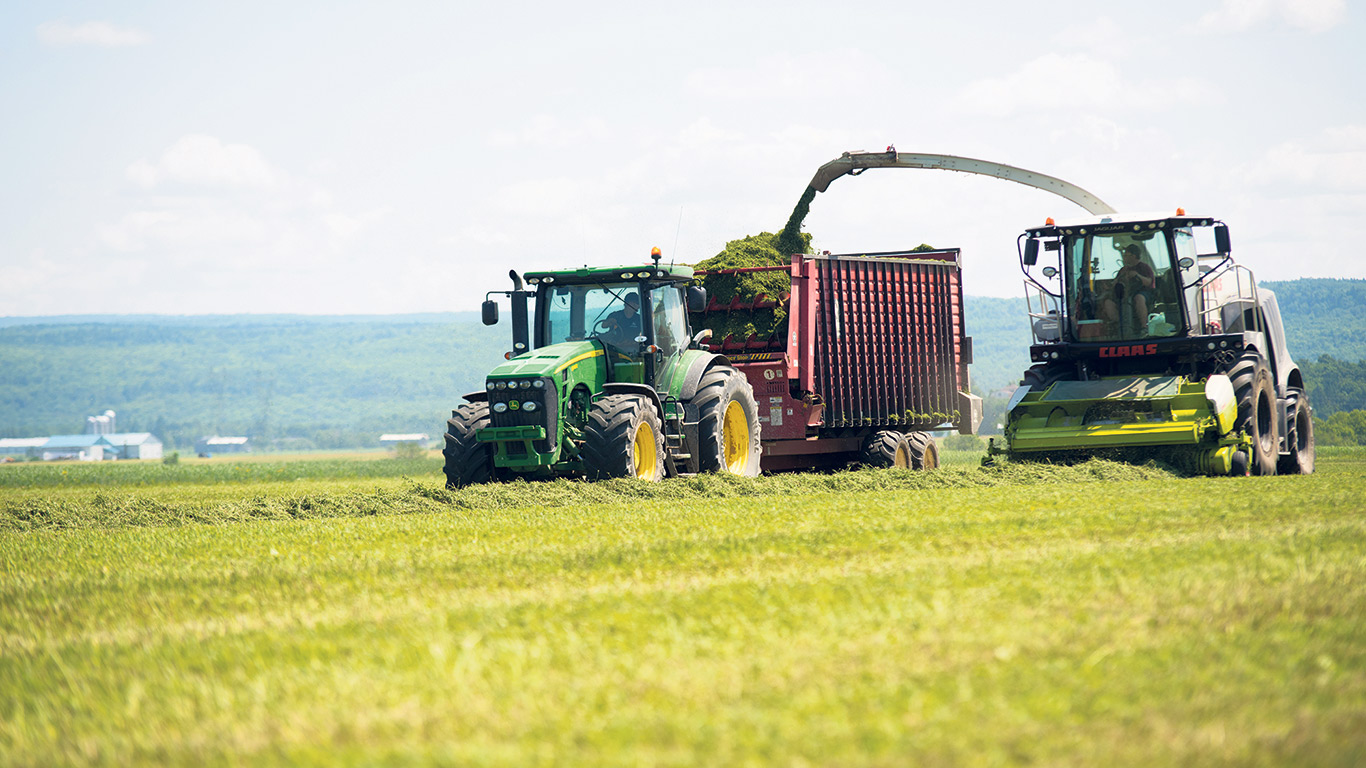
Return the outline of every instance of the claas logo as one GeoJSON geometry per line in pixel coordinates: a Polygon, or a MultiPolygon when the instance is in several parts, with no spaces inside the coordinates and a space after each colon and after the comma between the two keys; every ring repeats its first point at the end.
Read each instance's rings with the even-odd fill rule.
{"type": "Polygon", "coordinates": [[[1099,350],[1099,356],[1103,358],[1113,358],[1142,356],[1156,354],[1158,349],[1156,344],[1136,344],[1132,345],[1103,346],[1099,350]]]}

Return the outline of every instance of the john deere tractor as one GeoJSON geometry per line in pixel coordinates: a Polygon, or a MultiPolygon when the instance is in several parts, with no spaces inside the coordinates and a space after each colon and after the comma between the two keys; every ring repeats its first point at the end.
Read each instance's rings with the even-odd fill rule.
{"type": "Polygon", "coordinates": [[[1117,454],[1160,458],[1208,474],[1312,473],[1315,455],[1310,405],[1301,373],[1289,354],[1276,299],[1271,291],[1258,288],[1250,271],[1232,261],[1228,226],[1211,218],[1187,215],[1179,208],[1174,215],[1123,216],[1113,212],[1030,229],[1021,236],[1020,254],[1033,333],[1030,367],[1007,408],[1004,452],[1013,457],[1117,454]],[[1197,240],[1213,242],[1215,254],[1198,255],[1197,240]]]}
{"type": "MultiPolygon", "coordinates": [[[[447,483],[455,487],[522,476],[632,477],[653,482],[667,476],[713,471],[753,477],[759,473],[760,427],[754,395],[746,378],[731,367],[724,356],[699,349],[702,337],[692,338],[687,310],[706,306],[705,291],[693,284],[692,268],[662,264],[656,248],[652,264],[510,274],[514,287],[510,293],[513,329],[509,359],[488,374],[484,390],[469,394],[448,420],[444,452],[447,483]]],[[[498,303],[485,300],[482,321],[490,326],[498,322],[498,303]]]]}

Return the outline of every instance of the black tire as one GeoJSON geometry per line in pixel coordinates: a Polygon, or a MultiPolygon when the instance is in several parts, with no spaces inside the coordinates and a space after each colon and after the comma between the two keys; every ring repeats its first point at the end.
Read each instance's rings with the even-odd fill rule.
{"type": "Polygon", "coordinates": [[[1276,475],[1279,450],[1275,390],[1271,374],[1260,355],[1255,352],[1250,352],[1243,355],[1230,369],[1228,375],[1233,386],[1238,405],[1238,415],[1234,430],[1241,430],[1251,437],[1253,443],[1249,457],[1249,467],[1253,475],[1276,475]]]}
{"type": "Polygon", "coordinates": [[[448,487],[456,488],[488,482],[492,479],[492,448],[490,444],[478,442],[475,437],[476,433],[490,424],[489,406],[486,402],[465,403],[453,411],[448,423],[443,451],[445,460],[444,469],[448,487]]]}
{"type": "Polygon", "coordinates": [[[1042,389],[1069,376],[1070,368],[1053,363],[1041,363],[1033,366],[1025,371],[1020,382],[1020,386],[1029,386],[1033,389],[1042,389]]]}
{"type": "Polygon", "coordinates": [[[930,434],[922,432],[913,432],[906,436],[910,448],[912,461],[912,468],[918,470],[930,470],[939,468],[939,453],[937,444],[930,434]]]}
{"type": "Polygon", "coordinates": [[[1277,468],[1278,474],[1312,474],[1315,466],[1315,446],[1312,417],[1312,413],[1307,393],[1299,389],[1289,389],[1288,419],[1290,431],[1286,436],[1286,443],[1290,453],[1279,457],[1277,468]]]}
{"type": "Polygon", "coordinates": [[[911,448],[904,434],[896,431],[882,430],[870,434],[863,442],[860,453],[861,464],[879,468],[900,468],[909,469],[913,466],[911,448]]]}
{"type": "Polygon", "coordinates": [[[724,472],[746,477],[756,477],[760,472],[761,447],[757,405],[750,385],[745,377],[729,365],[718,365],[708,370],[702,377],[696,394],[691,402],[697,406],[699,418],[699,445],[697,449],[700,472],[724,472]]]}
{"type": "Polygon", "coordinates": [[[607,395],[593,402],[587,415],[583,453],[586,474],[593,479],[632,477],[652,482],[661,480],[664,473],[664,449],[662,425],[653,405],[643,397],[632,395],[607,395]]]}

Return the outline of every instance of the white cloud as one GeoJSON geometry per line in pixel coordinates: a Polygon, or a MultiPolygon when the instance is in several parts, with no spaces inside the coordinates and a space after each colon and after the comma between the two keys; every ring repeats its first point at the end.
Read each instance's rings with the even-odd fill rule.
{"type": "Polygon", "coordinates": [[[1268,149],[1251,165],[1244,167],[1242,175],[1249,184],[1270,188],[1273,195],[1295,192],[1315,194],[1331,194],[1335,193],[1366,194],[1366,125],[1350,125],[1326,128],[1317,136],[1285,142],[1268,149]]]}
{"type": "Polygon", "coordinates": [[[150,39],[146,33],[134,27],[120,26],[101,21],[91,21],[76,25],[62,21],[41,23],[37,29],[38,38],[45,44],[54,46],[91,45],[106,47],[120,47],[137,46],[147,43],[150,39]]]}
{"type": "Polygon", "coordinates": [[[1243,30],[1268,22],[1279,22],[1314,33],[1323,32],[1346,20],[1346,0],[1224,0],[1219,8],[1203,17],[1198,26],[1204,30],[1215,30],[1226,29],[1243,30]]]}
{"type": "Polygon", "coordinates": [[[853,83],[859,91],[879,91],[890,86],[892,76],[884,62],[857,50],[822,50],[818,52],[766,56],[750,65],[741,67],[703,67],[689,73],[684,80],[685,90],[694,96],[711,99],[744,102],[752,109],[761,104],[785,104],[792,112],[799,112],[808,105],[848,95],[853,83]]]}
{"type": "Polygon", "coordinates": [[[1049,53],[1033,60],[1009,75],[975,81],[964,88],[957,98],[959,108],[974,114],[998,117],[1024,112],[1052,111],[1061,108],[1119,111],[1160,109],[1201,100],[1209,89],[1198,81],[1187,78],[1168,80],[1126,80],[1114,63],[1084,53],[1066,54],[1049,53]]]}
{"type": "Polygon", "coordinates": [[[156,163],[142,159],[135,162],[126,171],[127,178],[143,188],[154,188],[169,182],[188,185],[212,187],[267,187],[275,183],[280,176],[256,149],[243,144],[226,144],[216,137],[196,134],[183,137],[165,151],[156,163]]]}
{"type": "Polygon", "coordinates": [[[608,136],[607,124],[599,118],[591,118],[574,121],[543,114],[539,114],[532,118],[528,123],[513,130],[494,132],[490,138],[490,144],[500,148],[522,148],[531,151],[543,151],[549,148],[562,148],[582,145],[587,142],[602,140],[608,136]]]}

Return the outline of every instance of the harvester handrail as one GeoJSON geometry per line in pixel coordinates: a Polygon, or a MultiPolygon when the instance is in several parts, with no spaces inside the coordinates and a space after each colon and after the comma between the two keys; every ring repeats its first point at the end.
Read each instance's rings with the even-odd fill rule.
{"type": "MultiPolygon", "coordinates": [[[[1255,308],[1258,304],[1256,283],[1251,269],[1225,258],[1213,269],[1201,275],[1193,285],[1198,286],[1200,308],[1198,314],[1202,333],[1211,333],[1214,324],[1222,326],[1222,322],[1212,324],[1210,316],[1232,304],[1247,302],[1255,308]],[[1234,279],[1234,288],[1232,292],[1224,291],[1223,280],[1230,275],[1234,279]]],[[[1222,314],[1217,320],[1222,321],[1222,314]]],[[[1219,328],[1224,332],[1228,329],[1219,328]]]]}

